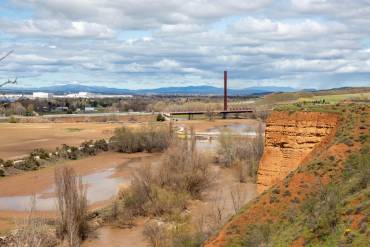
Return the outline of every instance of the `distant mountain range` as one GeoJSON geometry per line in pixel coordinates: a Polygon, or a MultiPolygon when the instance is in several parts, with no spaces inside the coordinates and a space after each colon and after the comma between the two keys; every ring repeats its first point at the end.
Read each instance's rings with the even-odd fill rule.
{"type": "MultiPolygon", "coordinates": [[[[143,95],[223,95],[223,88],[216,87],[210,86],[195,86],[173,87],[166,87],[151,89],[140,89],[136,90],[113,88],[106,87],[100,86],[91,86],[75,84],[67,84],[65,85],[61,85],[45,87],[33,88],[27,88],[13,87],[1,89],[1,91],[12,93],[30,93],[38,91],[43,92],[47,92],[57,94],[67,94],[72,93],[85,92],[101,94],[120,94],[143,95]]],[[[290,87],[279,87],[270,86],[266,87],[251,87],[240,89],[228,89],[228,95],[241,95],[264,94],[272,92],[292,92],[298,90],[290,87]]]]}

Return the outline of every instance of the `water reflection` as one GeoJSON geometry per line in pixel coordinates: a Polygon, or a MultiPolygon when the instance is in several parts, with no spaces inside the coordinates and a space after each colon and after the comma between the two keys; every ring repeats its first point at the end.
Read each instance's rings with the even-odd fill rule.
{"type": "Polygon", "coordinates": [[[209,135],[219,135],[224,131],[230,130],[232,134],[233,133],[240,135],[256,136],[257,132],[256,128],[253,126],[245,124],[229,124],[231,125],[227,125],[211,128],[206,130],[205,133],[207,133],[209,135]]]}
{"type": "MultiPolygon", "coordinates": [[[[88,187],[87,193],[87,197],[89,204],[91,204],[109,199],[117,193],[118,188],[120,184],[126,183],[130,182],[128,180],[118,177],[112,177],[115,172],[115,168],[109,168],[101,171],[83,176],[82,177],[83,184],[88,187]]],[[[31,205],[31,199],[33,195],[28,195],[24,196],[14,196],[0,197],[0,210],[5,210],[24,211],[29,209],[31,205]]],[[[54,183],[50,188],[42,192],[35,195],[36,199],[36,210],[51,211],[56,209],[56,201],[54,193],[55,189],[54,183]]]]}

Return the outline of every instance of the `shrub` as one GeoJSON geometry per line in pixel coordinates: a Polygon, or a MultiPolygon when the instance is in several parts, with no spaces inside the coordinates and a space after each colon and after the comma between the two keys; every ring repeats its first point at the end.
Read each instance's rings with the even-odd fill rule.
{"type": "Polygon", "coordinates": [[[104,151],[108,151],[109,149],[109,147],[107,141],[104,139],[99,139],[101,140],[96,140],[94,144],[95,148],[98,150],[104,151]]]}
{"type": "Polygon", "coordinates": [[[9,123],[17,123],[18,121],[19,120],[15,117],[14,116],[10,116],[9,119],[9,123]]]}
{"type": "Polygon", "coordinates": [[[150,244],[150,246],[155,247],[169,247],[171,246],[170,241],[170,235],[168,230],[163,226],[162,226],[155,222],[152,222],[145,225],[143,233],[145,237],[149,240],[150,244]]]}
{"type": "Polygon", "coordinates": [[[134,130],[124,127],[116,129],[113,136],[110,140],[112,148],[120,152],[129,153],[139,152],[146,151],[150,152],[157,151],[161,151],[167,148],[170,142],[170,131],[166,127],[160,126],[149,125],[144,127],[134,130]]]}
{"type": "Polygon", "coordinates": [[[47,159],[49,158],[49,154],[46,152],[47,151],[41,148],[39,148],[34,150],[33,150],[30,155],[31,157],[35,157],[37,156],[41,159],[47,159]]]}
{"type": "Polygon", "coordinates": [[[14,161],[8,160],[4,162],[3,165],[5,167],[11,167],[15,164],[12,162],[14,161]]]}
{"type": "Polygon", "coordinates": [[[110,142],[113,148],[118,151],[121,152],[128,153],[139,152],[143,151],[142,146],[140,142],[140,136],[136,135],[134,131],[128,128],[124,127],[115,130],[114,133],[113,137],[111,137],[110,142]]]}
{"type": "Polygon", "coordinates": [[[22,170],[27,170],[25,171],[34,170],[38,170],[41,165],[39,161],[32,156],[28,156],[23,162],[20,162],[14,165],[15,168],[22,170]]]}
{"type": "Polygon", "coordinates": [[[161,114],[158,114],[156,118],[156,121],[162,122],[165,121],[165,117],[161,114]]]}
{"type": "Polygon", "coordinates": [[[184,228],[186,227],[177,226],[173,232],[172,230],[171,239],[171,246],[182,247],[193,247],[202,246],[202,245],[207,238],[207,234],[199,229],[200,230],[194,231],[196,232],[186,229],[184,228]]]}
{"type": "Polygon", "coordinates": [[[203,155],[189,148],[186,143],[174,143],[166,152],[160,162],[158,169],[154,173],[148,164],[142,166],[136,173],[129,188],[121,190],[117,198],[123,202],[124,210],[128,210],[132,215],[137,216],[142,215],[146,216],[150,215],[159,216],[163,215],[170,216],[178,214],[186,208],[187,201],[190,197],[199,198],[204,189],[209,185],[211,178],[208,166],[208,159],[203,155]]]}
{"type": "Polygon", "coordinates": [[[5,176],[5,172],[4,168],[0,167],[0,177],[4,177],[5,176]]]}
{"type": "Polygon", "coordinates": [[[291,196],[291,192],[289,190],[285,190],[283,194],[284,197],[291,196]]]}
{"type": "Polygon", "coordinates": [[[190,198],[186,192],[179,192],[158,186],[152,186],[150,196],[154,199],[148,202],[146,211],[147,210],[150,215],[159,216],[163,215],[167,215],[170,217],[177,214],[181,213],[186,208],[187,200],[190,198]]]}
{"type": "Polygon", "coordinates": [[[81,150],[84,154],[89,155],[96,155],[97,153],[97,151],[93,141],[91,139],[90,141],[86,141],[82,143],[80,147],[81,147],[81,150]]]}
{"type": "Polygon", "coordinates": [[[70,159],[74,160],[78,159],[78,158],[81,154],[80,150],[77,147],[69,146],[65,144],[64,143],[61,147],[56,149],[57,152],[59,157],[66,159],[70,159]]]}
{"type": "Polygon", "coordinates": [[[258,224],[252,225],[249,227],[247,232],[242,241],[242,246],[267,246],[268,242],[269,242],[272,231],[272,229],[271,224],[267,223],[268,224],[258,224]]]}
{"type": "Polygon", "coordinates": [[[168,147],[170,142],[170,130],[166,127],[161,126],[147,125],[148,126],[142,127],[139,131],[140,134],[141,132],[142,145],[143,145],[142,149],[149,152],[158,151],[162,151],[168,147]]]}
{"type": "Polygon", "coordinates": [[[322,186],[321,184],[319,192],[303,201],[301,209],[307,216],[306,221],[306,225],[311,232],[320,237],[323,238],[335,230],[335,228],[339,220],[339,205],[341,198],[338,188],[334,185],[322,186]]]}
{"type": "Polygon", "coordinates": [[[183,143],[178,142],[173,144],[164,155],[159,168],[158,180],[160,185],[171,188],[172,190],[179,191],[185,191],[189,193],[194,197],[199,197],[202,191],[207,188],[211,180],[211,177],[209,167],[209,157],[202,153],[200,153],[193,149],[188,147],[187,142],[183,143]]]}
{"type": "Polygon", "coordinates": [[[354,155],[350,155],[345,164],[344,170],[343,174],[345,178],[351,186],[350,191],[351,189],[350,193],[355,193],[355,192],[365,188],[369,185],[370,177],[370,158],[366,150],[365,153],[362,153],[354,155]]]}
{"type": "Polygon", "coordinates": [[[120,190],[118,196],[118,200],[123,201],[124,210],[130,211],[133,216],[147,215],[146,206],[151,199],[152,201],[151,195],[151,191],[152,191],[151,187],[154,182],[154,178],[150,167],[147,166],[140,168],[137,174],[136,173],[132,180],[129,188],[124,188],[120,190]]]}

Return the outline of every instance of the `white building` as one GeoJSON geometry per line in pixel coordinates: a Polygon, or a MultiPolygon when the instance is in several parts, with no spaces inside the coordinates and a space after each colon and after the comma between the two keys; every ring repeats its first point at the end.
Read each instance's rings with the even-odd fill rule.
{"type": "Polygon", "coordinates": [[[52,93],[40,92],[33,92],[33,98],[37,98],[48,99],[53,97],[53,94],[52,93]]]}
{"type": "Polygon", "coordinates": [[[98,94],[86,92],[78,92],[80,93],[76,93],[61,95],[54,95],[55,98],[131,98],[134,96],[132,95],[118,95],[102,94],[98,94]]]}
{"type": "Polygon", "coordinates": [[[94,107],[85,107],[84,111],[87,112],[92,112],[96,111],[94,107]]]}
{"type": "Polygon", "coordinates": [[[94,96],[94,94],[92,93],[84,92],[80,92],[78,93],[68,94],[63,97],[70,98],[93,98],[94,96]]]}

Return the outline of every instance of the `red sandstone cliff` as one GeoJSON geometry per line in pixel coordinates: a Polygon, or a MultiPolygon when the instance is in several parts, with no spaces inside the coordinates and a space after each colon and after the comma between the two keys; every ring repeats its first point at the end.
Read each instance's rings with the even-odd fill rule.
{"type": "Polygon", "coordinates": [[[334,114],[315,112],[297,112],[293,113],[283,112],[273,112],[267,120],[265,134],[265,148],[262,158],[260,162],[257,180],[258,187],[257,188],[260,193],[275,183],[283,179],[289,172],[294,170],[305,160],[315,147],[330,136],[337,124],[337,116],[334,114]]]}

